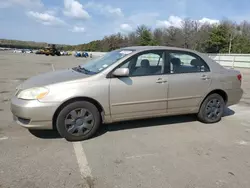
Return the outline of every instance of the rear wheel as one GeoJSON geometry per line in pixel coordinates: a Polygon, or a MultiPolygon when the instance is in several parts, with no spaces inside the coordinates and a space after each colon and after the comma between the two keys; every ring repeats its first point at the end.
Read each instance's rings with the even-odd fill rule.
{"type": "Polygon", "coordinates": [[[64,107],[59,114],[57,118],[56,124],[59,134],[67,140],[70,141],[82,141],[87,139],[93,136],[97,131],[101,123],[101,117],[99,112],[95,105],[89,102],[85,101],[77,101],[72,103],[71,103],[64,107]]]}
{"type": "Polygon", "coordinates": [[[198,114],[198,118],[201,122],[208,123],[215,123],[221,120],[221,118],[223,115],[225,106],[225,102],[221,95],[220,95],[216,93],[209,95],[203,102],[200,108],[200,110],[198,114]]]}

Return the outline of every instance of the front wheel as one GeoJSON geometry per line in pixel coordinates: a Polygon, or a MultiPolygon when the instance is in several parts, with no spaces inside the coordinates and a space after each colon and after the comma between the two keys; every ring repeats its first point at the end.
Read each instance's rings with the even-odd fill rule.
{"type": "Polygon", "coordinates": [[[71,103],[64,107],[59,114],[57,118],[56,125],[58,131],[60,135],[64,138],[69,141],[82,141],[91,138],[97,131],[101,123],[101,117],[99,112],[95,105],[89,102],[85,101],[77,101],[72,103],[71,103]]]}
{"type": "Polygon", "coordinates": [[[225,106],[225,102],[221,95],[215,93],[210,95],[203,101],[198,114],[198,118],[201,122],[208,123],[215,123],[220,121],[222,116],[223,116],[225,106]]]}

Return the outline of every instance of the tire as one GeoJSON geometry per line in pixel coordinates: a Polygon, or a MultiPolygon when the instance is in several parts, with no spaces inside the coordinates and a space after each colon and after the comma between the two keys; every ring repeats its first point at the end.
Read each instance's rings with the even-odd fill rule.
{"type": "Polygon", "coordinates": [[[91,138],[97,131],[100,126],[101,122],[101,116],[96,106],[93,104],[89,102],[85,101],[77,101],[72,103],[71,103],[64,107],[59,113],[56,122],[56,126],[58,131],[60,135],[68,141],[82,141],[91,138]],[[81,115],[77,115],[77,119],[76,117],[75,119],[76,115],[74,112],[76,112],[81,115]],[[71,123],[66,125],[66,121],[71,123]],[[85,115],[82,114],[84,114],[84,110],[86,110],[85,115]],[[91,118],[91,116],[93,120],[87,120],[91,118]],[[78,117],[78,116],[82,116],[83,117],[78,117]],[[84,127],[89,127],[87,128],[84,127]],[[72,133],[69,132],[71,131],[72,133]]]}
{"type": "Polygon", "coordinates": [[[215,123],[220,121],[223,115],[225,106],[225,102],[221,95],[215,93],[206,97],[201,106],[199,112],[197,116],[200,121],[204,123],[215,123]]]}

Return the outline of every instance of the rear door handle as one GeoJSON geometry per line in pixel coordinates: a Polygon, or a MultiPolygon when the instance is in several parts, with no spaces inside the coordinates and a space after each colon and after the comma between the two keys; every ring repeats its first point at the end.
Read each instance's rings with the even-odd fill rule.
{"type": "Polygon", "coordinates": [[[167,80],[160,78],[155,82],[158,83],[166,83],[167,81],[167,80]]]}
{"type": "Polygon", "coordinates": [[[211,79],[206,75],[202,75],[201,78],[202,80],[206,80],[211,79]]]}

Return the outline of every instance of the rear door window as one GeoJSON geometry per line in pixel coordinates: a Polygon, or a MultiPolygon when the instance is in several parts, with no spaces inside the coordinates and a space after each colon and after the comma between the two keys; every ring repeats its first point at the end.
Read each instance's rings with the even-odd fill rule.
{"type": "Polygon", "coordinates": [[[210,71],[208,66],[205,62],[204,60],[203,60],[198,56],[194,54],[187,52],[183,52],[180,51],[176,52],[171,52],[169,53],[170,59],[169,57],[170,72],[171,74],[182,73],[189,73],[204,72],[208,72],[210,71]]]}

